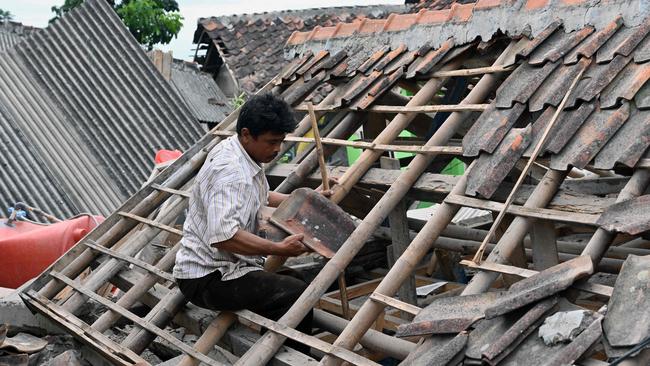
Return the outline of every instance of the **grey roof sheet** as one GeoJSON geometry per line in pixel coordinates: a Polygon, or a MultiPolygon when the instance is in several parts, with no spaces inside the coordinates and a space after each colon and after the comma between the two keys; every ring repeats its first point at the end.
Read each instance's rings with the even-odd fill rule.
{"type": "Polygon", "coordinates": [[[21,200],[59,216],[86,211],[108,215],[126,198],[137,190],[150,174],[156,150],[164,148],[185,150],[205,132],[204,127],[191,117],[190,112],[171,86],[159,74],[111,8],[103,0],[88,0],[82,5],[42,31],[31,36],[0,57],[3,61],[0,74],[0,105],[4,105],[0,128],[21,136],[24,142],[12,139],[6,141],[14,152],[30,149],[29,161],[22,161],[14,154],[6,158],[6,164],[15,172],[12,186],[1,193],[3,203],[21,200]],[[50,188],[43,190],[33,185],[37,182],[50,188]]]}
{"type": "Polygon", "coordinates": [[[219,87],[210,74],[202,72],[195,66],[179,60],[173,60],[171,72],[171,81],[178,93],[186,103],[192,114],[198,121],[209,123],[217,123],[224,119],[233,109],[229,100],[219,87]]]}
{"type": "Polygon", "coordinates": [[[31,34],[40,30],[41,29],[29,26],[22,25],[21,23],[10,21],[0,21],[0,51],[8,49],[12,47],[31,34]]]}

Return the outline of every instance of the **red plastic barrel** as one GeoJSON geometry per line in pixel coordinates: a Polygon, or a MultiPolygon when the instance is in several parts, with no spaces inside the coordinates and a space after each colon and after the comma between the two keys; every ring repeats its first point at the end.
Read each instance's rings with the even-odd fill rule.
{"type": "MultiPolygon", "coordinates": [[[[13,227],[7,226],[4,219],[0,221],[0,287],[16,288],[32,278],[37,276],[96,226],[95,221],[88,215],[50,225],[40,225],[21,221],[15,222],[13,227]]],[[[100,216],[94,216],[99,224],[105,219],[100,216]]]]}
{"type": "Polygon", "coordinates": [[[168,150],[162,149],[157,151],[155,158],[155,164],[161,164],[168,161],[177,159],[178,158],[182,155],[182,152],[178,150],[168,150]]]}

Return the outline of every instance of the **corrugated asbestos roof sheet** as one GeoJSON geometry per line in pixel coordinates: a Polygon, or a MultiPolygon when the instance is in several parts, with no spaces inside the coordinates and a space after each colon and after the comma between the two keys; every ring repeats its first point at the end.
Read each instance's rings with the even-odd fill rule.
{"type": "Polygon", "coordinates": [[[178,60],[173,60],[171,68],[171,81],[178,93],[186,103],[192,114],[197,120],[207,123],[217,123],[224,119],[233,109],[229,102],[229,100],[221,90],[217,84],[208,73],[201,72],[196,65],[191,64],[178,60]]]}
{"type": "Polygon", "coordinates": [[[24,38],[28,36],[32,33],[41,30],[38,28],[23,25],[20,23],[9,21],[0,21],[0,51],[2,51],[10,48],[14,45],[18,43],[24,38]]]}
{"type": "Polygon", "coordinates": [[[21,200],[59,216],[67,216],[84,211],[107,215],[120,205],[122,201],[137,190],[150,174],[156,150],[164,148],[185,150],[204,133],[203,127],[197,122],[172,88],[164,81],[111,8],[103,0],[89,0],[55,23],[5,52],[0,59],[0,110],[3,135],[3,146],[7,151],[2,156],[3,172],[12,172],[10,179],[3,179],[2,205],[21,200]]]}
{"type": "MultiPolygon", "coordinates": [[[[445,10],[422,10],[417,14],[393,14],[384,20],[369,20],[305,32],[295,32],[287,44],[287,55],[296,55],[281,74],[283,82],[298,81],[282,92],[286,100],[294,104],[324,81],[345,86],[335,104],[353,109],[365,109],[400,79],[426,79],[444,64],[468,47],[492,42],[499,29],[505,31],[522,27],[520,20],[514,19],[507,25],[499,16],[508,13],[507,5],[519,13],[518,17],[535,23],[524,28],[540,28],[536,36],[527,36],[523,29],[506,37],[518,41],[505,63],[516,67],[496,91],[496,97],[488,109],[480,115],[463,140],[464,156],[478,157],[478,166],[486,167],[481,174],[471,175],[466,194],[490,197],[520,157],[530,153],[578,72],[585,70],[582,78],[555,126],[544,150],[552,168],[563,170],[573,166],[582,168],[595,162],[600,169],[612,169],[617,163],[633,167],[650,144],[648,123],[650,64],[647,57],[650,28],[650,6],[640,4],[635,13],[621,11],[626,15],[620,16],[622,5],[633,6],[628,2],[609,2],[605,4],[593,4],[589,2],[569,2],[560,5],[564,10],[547,22],[526,16],[525,12],[536,14],[541,11],[533,0],[521,0],[508,5],[500,2],[482,0],[476,3],[462,5],[456,4],[445,10]],[[489,34],[483,41],[459,42],[461,36],[449,38],[441,42],[440,34],[431,32],[436,27],[458,27],[459,34],[482,33],[487,26],[482,22],[493,19],[489,34]],[[598,26],[572,24],[561,17],[578,14],[599,14],[598,26]],[[636,133],[640,134],[638,139],[624,138],[636,133]],[[533,128],[521,129],[534,121],[533,128]],[[415,34],[415,39],[404,39],[415,34]]],[[[544,14],[554,12],[545,8],[544,14]]]]}

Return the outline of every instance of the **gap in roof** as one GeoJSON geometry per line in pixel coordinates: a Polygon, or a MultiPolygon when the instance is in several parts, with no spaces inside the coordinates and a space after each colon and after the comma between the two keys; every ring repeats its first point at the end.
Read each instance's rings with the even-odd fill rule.
{"type": "Polygon", "coordinates": [[[180,11],[184,19],[184,24],[178,36],[169,44],[157,48],[167,51],[172,50],[175,58],[187,60],[192,60],[194,54],[192,40],[198,18],[203,17],[258,13],[287,10],[297,10],[313,8],[348,6],[383,5],[396,5],[403,4],[404,0],[278,0],[274,1],[262,0],[250,0],[246,1],[234,0],[178,0],[180,11]]]}

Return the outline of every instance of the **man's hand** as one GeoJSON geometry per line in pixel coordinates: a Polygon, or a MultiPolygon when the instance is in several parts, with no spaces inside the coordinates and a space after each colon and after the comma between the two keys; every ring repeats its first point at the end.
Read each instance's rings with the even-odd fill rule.
{"type": "Polygon", "coordinates": [[[282,249],[282,256],[298,256],[309,251],[309,250],[301,241],[305,235],[302,234],[296,234],[287,237],[282,241],[280,245],[282,249]]]}
{"type": "MultiPolygon", "coordinates": [[[[333,190],[331,189],[328,190],[324,190],[322,185],[316,189],[316,191],[325,197],[329,197],[333,194],[333,190]]],[[[336,178],[330,177],[329,179],[329,183],[330,187],[332,187],[337,184],[338,184],[338,180],[336,178]]]]}

